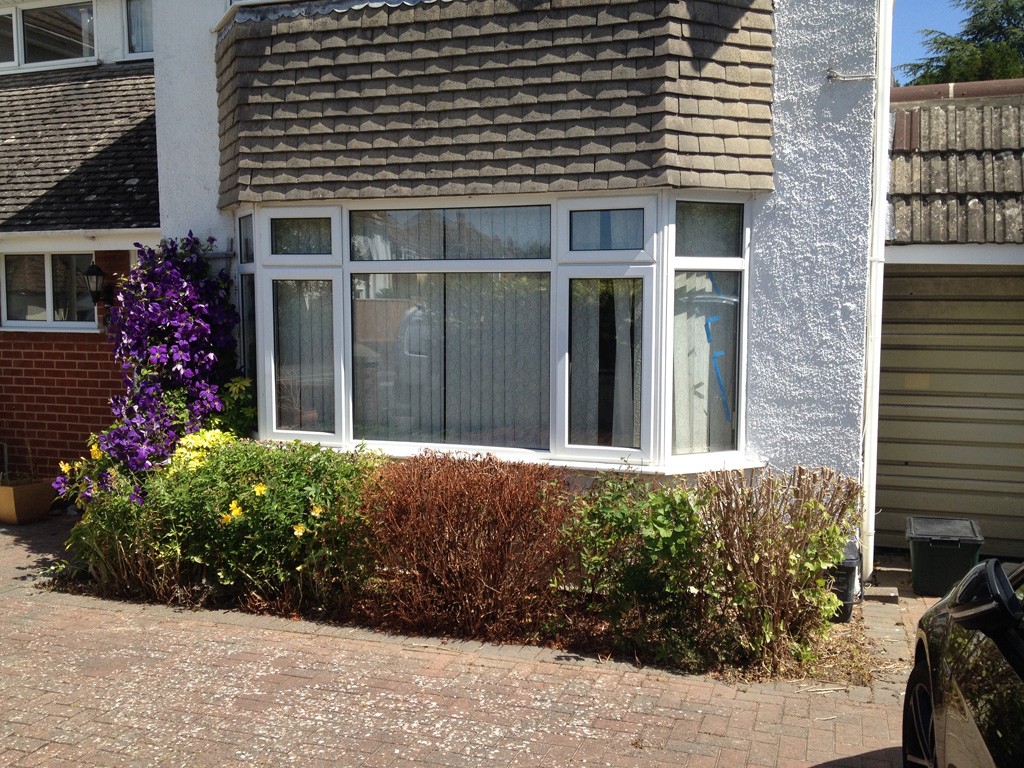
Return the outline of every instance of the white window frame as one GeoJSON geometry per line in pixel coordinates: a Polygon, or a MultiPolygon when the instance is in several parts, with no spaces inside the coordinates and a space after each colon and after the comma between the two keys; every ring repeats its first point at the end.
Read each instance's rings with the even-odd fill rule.
{"type": "MultiPolygon", "coordinates": [[[[129,11],[130,0],[122,0],[122,16],[123,44],[124,58],[127,60],[145,60],[152,59],[154,55],[154,50],[147,51],[135,52],[131,52],[131,43],[129,11]]],[[[155,47],[155,35],[154,37],[154,49],[155,47]]]]}
{"type": "Polygon", "coordinates": [[[620,264],[580,265],[559,265],[553,292],[554,304],[552,310],[553,338],[551,418],[552,428],[552,455],[559,459],[622,463],[633,466],[647,465],[654,462],[654,444],[651,426],[653,412],[652,393],[654,348],[654,321],[655,275],[653,266],[620,264]],[[604,278],[641,279],[643,301],[641,351],[641,389],[640,448],[620,446],[590,446],[569,443],[569,380],[570,282],[575,279],[599,279],[604,278]]]}
{"type": "Polygon", "coordinates": [[[52,260],[54,256],[69,256],[90,255],[86,251],[48,252],[34,251],[30,252],[13,252],[6,254],[0,254],[0,330],[50,331],[65,332],[96,332],[98,328],[98,313],[94,304],[92,320],[87,321],[62,321],[54,319],[53,275],[52,260]],[[44,261],[46,320],[7,320],[6,255],[17,256],[43,257],[44,261]]]}
{"type": "Polygon", "coordinates": [[[667,195],[665,210],[665,274],[663,299],[666,303],[665,328],[661,357],[665,362],[657,388],[665,418],[658,420],[664,430],[661,440],[665,470],[673,474],[687,474],[709,470],[759,466],[763,463],[746,454],[746,390],[749,284],[749,269],[753,207],[750,196],[742,193],[694,190],[667,195]],[[674,280],[676,272],[698,272],[702,271],[732,272],[740,274],[740,299],[737,347],[737,371],[735,415],[736,421],[736,444],[734,450],[681,454],[673,454],[671,425],[673,421],[672,402],[673,386],[674,324],[670,309],[674,306],[674,280]],[[681,257],[675,255],[676,233],[676,205],[680,202],[715,203],[743,205],[741,252],[739,257],[681,257]]]}
{"type": "Polygon", "coordinates": [[[283,208],[265,208],[258,211],[253,222],[254,251],[259,254],[259,243],[265,244],[266,251],[262,261],[265,266],[302,267],[341,267],[343,257],[343,249],[347,252],[347,245],[343,244],[342,216],[343,212],[339,206],[304,206],[283,208]],[[320,219],[327,218],[331,220],[331,252],[327,254],[277,254],[272,252],[272,221],[279,219],[320,219]]]}
{"type": "Polygon", "coordinates": [[[256,304],[259,309],[256,314],[256,339],[265,345],[257,348],[257,371],[261,380],[258,387],[258,429],[261,437],[284,441],[300,439],[313,440],[332,445],[343,445],[347,424],[343,411],[344,387],[338,384],[346,379],[347,361],[340,357],[344,348],[339,334],[343,333],[342,314],[343,310],[339,289],[342,283],[340,270],[327,271],[321,268],[269,266],[258,272],[255,285],[256,304]],[[277,423],[274,333],[273,282],[292,280],[328,281],[332,283],[332,314],[333,350],[335,375],[334,394],[335,422],[333,432],[278,429],[277,423]]]}
{"type": "Polygon", "coordinates": [[[75,67],[98,61],[98,45],[96,0],[31,0],[16,5],[8,11],[0,9],[0,15],[12,16],[13,30],[14,62],[0,62],[0,73],[56,69],[68,67],[75,67]],[[24,63],[24,47],[23,14],[24,10],[36,10],[42,8],[54,8],[64,6],[78,5],[86,2],[92,7],[93,21],[93,55],[87,56],[33,63],[24,63]]]}
{"type": "Polygon", "coordinates": [[[548,462],[579,468],[630,468],[682,474],[721,468],[749,468],[764,463],[746,454],[746,355],[749,291],[749,259],[753,206],[749,193],[663,190],[654,193],[624,194],[443,197],[425,199],[333,201],[329,204],[245,206],[236,210],[236,221],[246,215],[253,215],[254,263],[237,265],[238,272],[255,274],[259,435],[264,438],[313,440],[338,447],[350,447],[359,442],[395,456],[410,456],[425,450],[488,452],[507,459],[548,462]],[[353,435],[352,302],[353,277],[367,274],[442,273],[491,273],[495,272],[542,273],[550,274],[550,420],[548,449],[537,449],[381,440],[355,440],[353,435]],[[571,279],[633,277],[643,280],[643,301],[640,448],[572,445],[568,440],[569,287],[571,279]],[[673,456],[671,431],[674,280],[677,271],[722,271],[739,273],[741,297],[737,346],[736,443],[735,450],[673,456]],[[353,261],[350,252],[350,215],[353,211],[526,206],[550,206],[551,259],[474,259],[387,261],[353,261]],[[276,430],[272,294],[272,280],[331,280],[333,293],[335,374],[335,433],[276,430]],[[675,257],[675,209],[678,201],[731,203],[743,206],[743,248],[739,257],[675,257]],[[580,210],[610,210],[643,208],[645,228],[643,249],[635,251],[569,251],[569,213],[580,210]],[[330,255],[270,254],[270,221],[276,218],[318,218],[331,218],[332,246],[330,255]]]}
{"type": "Polygon", "coordinates": [[[658,217],[658,197],[650,195],[631,196],[568,198],[559,200],[552,216],[557,219],[557,239],[552,243],[559,264],[598,264],[655,263],[657,254],[656,237],[658,217]],[[639,250],[570,250],[571,213],[579,211],[620,210],[622,209],[642,209],[644,218],[644,244],[639,250]]]}

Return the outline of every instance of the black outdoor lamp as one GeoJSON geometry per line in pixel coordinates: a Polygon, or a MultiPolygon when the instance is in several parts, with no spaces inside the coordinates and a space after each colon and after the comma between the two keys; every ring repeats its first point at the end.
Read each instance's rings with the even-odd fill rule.
{"type": "Polygon", "coordinates": [[[106,273],[93,262],[84,273],[85,281],[93,303],[95,306],[99,303],[104,294],[104,286],[106,273]]]}

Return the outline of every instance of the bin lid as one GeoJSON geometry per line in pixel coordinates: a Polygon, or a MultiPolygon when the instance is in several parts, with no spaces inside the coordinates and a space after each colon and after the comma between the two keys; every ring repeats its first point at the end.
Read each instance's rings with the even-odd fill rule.
{"type": "Polygon", "coordinates": [[[984,541],[979,524],[974,519],[926,517],[912,517],[907,517],[906,528],[906,538],[911,541],[934,540],[956,540],[963,542],[980,544],[984,541]]]}

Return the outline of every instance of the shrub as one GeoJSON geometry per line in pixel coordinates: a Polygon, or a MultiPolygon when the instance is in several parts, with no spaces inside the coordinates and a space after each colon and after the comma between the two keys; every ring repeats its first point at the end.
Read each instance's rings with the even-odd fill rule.
{"type": "Polygon", "coordinates": [[[608,620],[617,649],[640,658],[649,658],[680,667],[703,668],[714,650],[712,626],[716,626],[713,580],[708,574],[716,566],[697,498],[685,486],[654,486],[638,475],[605,474],[599,477],[579,500],[572,523],[564,530],[575,559],[575,570],[563,575],[569,584],[578,585],[586,611],[608,620]]]}
{"type": "Polygon", "coordinates": [[[225,438],[222,433],[199,433],[179,447],[168,466],[145,474],[143,504],[131,504],[124,489],[94,497],[68,543],[73,554],[85,562],[100,591],[192,605],[214,604],[290,613],[315,607],[337,613],[347,610],[371,569],[361,502],[362,483],[381,459],[368,452],[339,453],[316,445],[297,443],[281,446],[225,438]]]}
{"type": "Polygon", "coordinates": [[[551,580],[566,555],[558,533],[570,515],[564,471],[550,466],[499,461],[494,456],[456,456],[428,451],[408,460],[381,465],[364,501],[373,532],[372,539],[380,584],[374,603],[367,608],[375,621],[402,630],[423,631],[494,640],[526,637],[546,621],[555,606],[551,580]]]}
{"type": "Polygon", "coordinates": [[[812,643],[824,632],[839,603],[826,578],[826,570],[841,560],[845,544],[853,529],[861,491],[858,482],[827,469],[809,470],[798,466],[787,477],[764,469],[748,481],[740,472],[718,472],[701,475],[697,482],[698,495],[704,499],[708,539],[715,542],[716,555],[722,567],[714,570],[721,582],[714,587],[721,593],[721,614],[729,617],[739,664],[758,664],[774,671],[794,658],[809,655],[812,643]]]}

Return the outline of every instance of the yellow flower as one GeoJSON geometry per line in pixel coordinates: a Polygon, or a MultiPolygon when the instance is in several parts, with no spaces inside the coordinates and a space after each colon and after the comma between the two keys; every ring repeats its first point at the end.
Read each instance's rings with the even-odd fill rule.
{"type": "Polygon", "coordinates": [[[294,535],[298,538],[302,537],[307,530],[307,528],[302,524],[300,523],[293,526],[294,535]]]}
{"type": "Polygon", "coordinates": [[[323,512],[323,508],[318,504],[313,504],[310,513],[314,517],[319,517],[323,512]]]}
{"type": "Polygon", "coordinates": [[[71,465],[66,462],[63,461],[59,462],[59,467],[63,475],[64,474],[68,474],[71,470],[71,465]]]}
{"type": "Polygon", "coordinates": [[[233,519],[230,514],[222,514],[220,517],[220,521],[222,525],[226,525],[231,523],[233,519]]]}
{"type": "Polygon", "coordinates": [[[234,518],[239,518],[243,515],[243,511],[239,504],[236,500],[232,500],[229,506],[230,516],[234,518]]]}
{"type": "Polygon", "coordinates": [[[104,454],[97,444],[90,445],[90,454],[93,460],[97,460],[102,459],[104,454]]]}
{"type": "Polygon", "coordinates": [[[253,486],[253,490],[256,496],[263,496],[267,493],[268,487],[262,483],[258,483],[253,486]]]}

